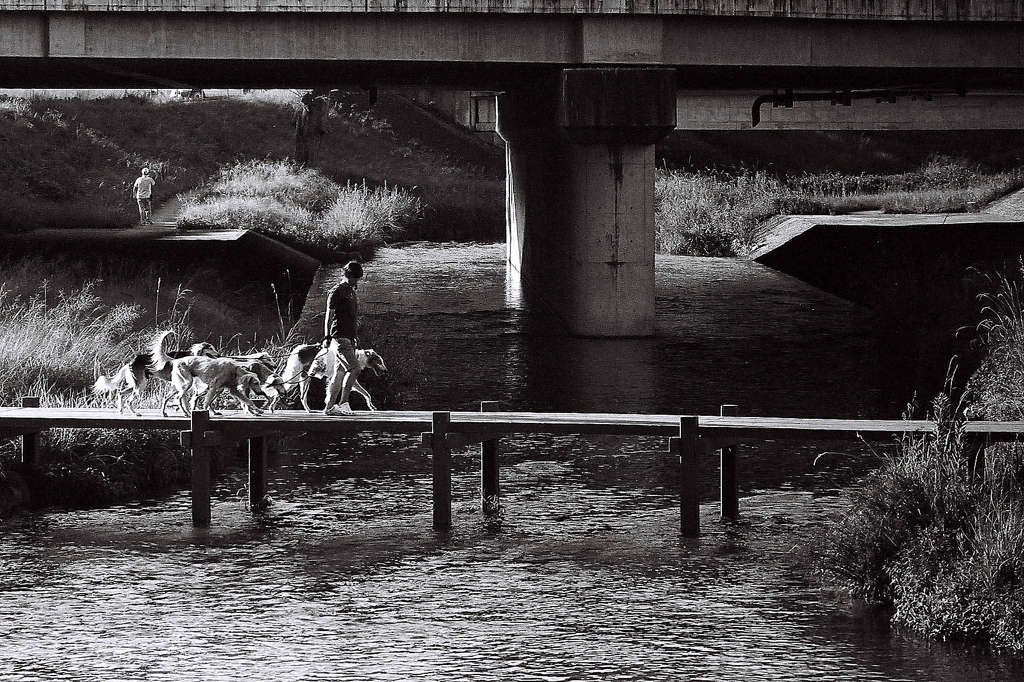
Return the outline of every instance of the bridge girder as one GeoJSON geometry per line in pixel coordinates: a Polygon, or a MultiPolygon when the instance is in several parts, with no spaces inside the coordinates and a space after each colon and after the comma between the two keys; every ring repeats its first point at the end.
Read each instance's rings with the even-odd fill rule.
{"type": "Polygon", "coordinates": [[[866,21],[748,17],[462,13],[375,14],[371,13],[203,12],[0,12],[0,87],[36,88],[181,87],[310,87],[364,84],[505,90],[578,66],[655,66],[676,68],[678,85],[685,89],[849,89],[913,87],[1024,90],[1024,33],[1017,22],[866,21]]]}

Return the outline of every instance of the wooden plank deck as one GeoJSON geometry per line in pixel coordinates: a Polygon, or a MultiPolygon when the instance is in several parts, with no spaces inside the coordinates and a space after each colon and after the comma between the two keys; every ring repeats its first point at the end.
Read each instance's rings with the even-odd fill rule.
{"type": "MultiPolygon", "coordinates": [[[[680,419],[691,415],[611,413],[471,412],[450,412],[449,432],[472,434],[594,434],[674,437],[679,433],[680,419]]],[[[927,433],[936,430],[932,421],[697,416],[700,434],[713,437],[763,439],[789,438],[856,437],[877,438],[903,433],[927,433]]],[[[210,415],[211,429],[243,434],[249,432],[377,432],[418,433],[431,429],[433,411],[391,411],[359,412],[350,416],[334,416],[290,410],[252,417],[240,411],[226,410],[221,416],[210,415]]],[[[117,413],[114,409],[0,407],[0,430],[45,430],[51,428],[109,428],[182,430],[190,428],[190,417],[174,413],[162,418],[157,410],[140,410],[140,416],[117,413]]],[[[971,426],[978,433],[1024,432],[1024,422],[974,422],[971,426]]]]}
{"type": "MultiPolygon", "coordinates": [[[[681,419],[692,415],[613,413],[464,412],[451,412],[448,432],[495,437],[513,434],[677,436],[681,419]]],[[[933,433],[936,427],[934,422],[926,420],[884,420],[775,417],[697,416],[699,436],[737,441],[771,439],[886,439],[899,434],[933,433]]],[[[293,432],[313,432],[346,434],[362,432],[420,433],[431,429],[433,411],[391,411],[359,412],[350,416],[331,416],[294,410],[284,410],[254,418],[238,410],[227,410],[221,415],[210,415],[211,428],[242,437],[249,433],[293,432]]],[[[30,433],[55,428],[100,428],[188,430],[191,417],[174,413],[162,418],[157,410],[140,410],[140,416],[117,413],[114,409],[72,408],[0,407],[0,434],[30,433]]],[[[994,440],[1016,440],[1024,431],[1024,422],[971,421],[965,424],[965,433],[994,440]]]]}
{"type": "MultiPolygon", "coordinates": [[[[483,430],[510,433],[562,433],[645,435],[676,435],[679,423],[680,415],[624,413],[464,412],[452,411],[451,416],[452,431],[471,432],[483,430]]],[[[700,428],[721,434],[778,437],[794,434],[799,438],[831,432],[841,436],[859,433],[870,434],[919,433],[935,431],[935,423],[928,420],[877,420],[780,417],[698,416],[700,428]]],[[[393,411],[359,412],[351,416],[332,416],[295,410],[284,410],[253,418],[238,410],[226,410],[222,416],[211,415],[211,422],[239,430],[258,425],[257,430],[331,430],[344,424],[345,430],[415,432],[430,426],[432,411],[393,411]]],[[[106,428],[171,429],[189,425],[189,417],[174,413],[162,418],[157,410],[140,410],[141,416],[117,413],[115,409],[77,408],[0,407],[0,424],[49,428],[106,428]]],[[[1024,434],[1024,421],[968,421],[964,429],[969,433],[1001,435],[1024,434]]]]}

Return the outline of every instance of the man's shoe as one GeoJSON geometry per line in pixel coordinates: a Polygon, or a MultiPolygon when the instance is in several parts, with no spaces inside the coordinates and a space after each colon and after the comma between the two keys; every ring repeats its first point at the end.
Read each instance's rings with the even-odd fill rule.
{"type": "Polygon", "coordinates": [[[324,415],[351,415],[355,413],[347,402],[339,405],[335,405],[324,410],[324,415]]]}

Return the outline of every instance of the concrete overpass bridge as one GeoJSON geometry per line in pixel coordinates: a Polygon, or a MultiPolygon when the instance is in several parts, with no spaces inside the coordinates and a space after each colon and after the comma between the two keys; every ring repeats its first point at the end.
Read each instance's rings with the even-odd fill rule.
{"type": "Polygon", "coordinates": [[[678,90],[791,92],[809,97],[882,89],[897,97],[910,92],[1024,92],[1024,0],[496,0],[0,0],[0,88],[205,87],[429,86],[499,91],[497,128],[507,145],[507,234],[510,267],[579,335],[642,336],[654,333],[654,143],[675,126],[678,90]]]}

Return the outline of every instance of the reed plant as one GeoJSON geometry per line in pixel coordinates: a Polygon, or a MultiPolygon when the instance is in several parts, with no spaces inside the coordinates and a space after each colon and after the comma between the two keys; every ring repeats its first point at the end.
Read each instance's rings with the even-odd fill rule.
{"type": "Polygon", "coordinates": [[[988,287],[979,297],[982,305],[982,319],[978,326],[979,337],[978,343],[986,349],[979,368],[970,378],[967,388],[972,401],[967,410],[968,417],[998,420],[1024,420],[1024,260],[1019,259],[1016,270],[982,275],[988,287]]]}
{"type": "Polygon", "coordinates": [[[139,306],[121,303],[107,308],[96,295],[94,285],[88,284],[80,290],[48,292],[45,280],[41,292],[27,299],[13,295],[5,286],[0,285],[0,315],[5,321],[0,330],[0,401],[11,405],[19,395],[43,395],[47,397],[63,393],[91,382],[95,369],[107,363],[111,357],[125,357],[127,349],[123,340],[139,316],[139,306]]]}

